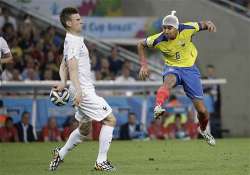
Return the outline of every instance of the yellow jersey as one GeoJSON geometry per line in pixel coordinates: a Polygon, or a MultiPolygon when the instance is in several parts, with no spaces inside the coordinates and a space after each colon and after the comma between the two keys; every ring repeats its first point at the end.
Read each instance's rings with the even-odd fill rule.
{"type": "Polygon", "coordinates": [[[199,23],[195,22],[190,22],[186,23],[183,23],[179,24],[178,32],[177,36],[174,40],[170,40],[167,36],[163,34],[163,32],[150,36],[145,39],[144,44],[148,47],[159,49],[162,53],[164,58],[165,64],[169,66],[184,67],[189,67],[193,66],[196,60],[198,52],[195,46],[192,42],[192,37],[196,32],[200,31],[201,27],[199,23]]]}

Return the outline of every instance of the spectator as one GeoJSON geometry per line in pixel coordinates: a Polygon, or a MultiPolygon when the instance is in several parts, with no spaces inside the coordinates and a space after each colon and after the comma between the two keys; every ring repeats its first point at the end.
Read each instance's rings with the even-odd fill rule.
{"type": "Polygon", "coordinates": [[[102,127],[102,123],[98,121],[94,121],[93,119],[92,124],[92,129],[91,127],[92,131],[90,132],[92,135],[92,139],[94,140],[98,140],[99,139],[99,135],[102,127]]]}
{"type": "Polygon", "coordinates": [[[14,28],[12,24],[10,23],[5,23],[2,29],[2,34],[3,38],[5,38],[7,42],[9,42],[15,38],[16,38],[16,33],[14,28]]]}
{"type": "Polygon", "coordinates": [[[34,44],[34,48],[33,46],[31,52],[31,57],[37,60],[41,66],[45,66],[46,62],[44,54],[44,41],[45,40],[41,39],[39,41],[34,44]]]}
{"type": "Polygon", "coordinates": [[[0,102],[0,127],[4,126],[5,121],[8,116],[7,115],[7,110],[5,106],[4,105],[3,101],[1,99],[0,102]]]}
{"type": "Polygon", "coordinates": [[[70,119],[68,126],[65,127],[63,131],[62,136],[63,141],[66,141],[73,130],[75,130],[78,126],[78,121],[73,117],[71,118],[70,119]]]}
{"type": "Polygon", "coordinates": [[[181,122],[181,114],[177,113],[175,116],[175,122],[171,124],[168,125],[167,130],[169,138],[175,139],[174,138],[180,139],[184,139],[188,137],[186,130],[184,126],[181,122]]]}
{"type": "Polygon", "coordinates": [[[1,99],[0,102],[0,114],[5,115],[7,115],[7,110],[5,106],[4,105],[3,101],[1,99]]]}
{"type": "MultiPolygon", "coordinates": [[[[213,84],[211,85],[204,85],[203,87],[204,89],[204,93],[211,96],[213,98],[214,106],[214,112],[211,117],[220,118],[221,114],[221,94],[220,85],[213,84]]],[[[216,71],[214,66],[212,65],[207,65],[206,68],[206,74],[204,78],[204,79],[208,79],[211,80],[216,79],[216,71]]]]}
{"type": "Polygon", "coordinates": [[[126,140],[135,139],[144,138],[145,136],[144,132],[142,131],[141,130],[140,126],[141,125],[137,124],[136,117],[135,113],[129,113],[128,118],[128,122],[122,125],[121,124],[120,131],[120,139],[122,140],[126,140]]]}
{"type": "Polygon", "coordinates": [[[17,131],[13,124],[13,121],[11,117],[7,117],[5,121],[5,125],[4,126],[0,128],[0,141],[3,142],[18,142],[19,140],[18,141],[18,136],[17,131]]]}
{"type": "Polygon", "coordinates": [[[130,71],[128,67],[124,66],[123,66],[122,70],[122,74],[120,76],[116,77],[116,81],[119,82],[133,82],[136,80],[134,78],[130,76],[130,71]]]}
{"type": "Polygon", "coordinates": [[[45,40],[45,48],[48,49],[53,45],[56,47],[60,47],[60,46],[62,43],[62,38],[61,38],[56,34],[55,27],[51,26],[49,26],[46,30],[44,38],[45,40]]]}
{"type": "Polygon", "coordinates": [[[10,80],[15,81],[22,81],[22,77],[18,69],[13,69],[12,75],[12,79],[10,80]]]}
{"type": "Polygon", "coordinates": [[[38,70],[38,66],[37,62],[33,62],[35,61],[31,58],[29,56],[26,65],[27,63],[27,67],[23,70],[22,75],[23,79],[26,80],[38,80],[40,79],[38,70]]]}
{"type": "Polygon", "coordinates": [[[199,135],[198,130],[198,123],[196,123],[194,119],[195,117],[194,111],[193,110],[189,110],[187,116],[187,120],[185,124],[184,123],[184,127],[188,135],[191,139],[196,139],[198,136],[199,135]]]}
{"type": "Polygon", "coordinates": [[[107,59],[105,57],[101,59],[100,68],[100,72],[99,72],[101,80],[111,80],[113,79],[113,75],[110,70],[110,65],[107,59]]]}
{"type": "MultiPolygon", "coordinates": [[[[135,79],[134,78],[130,76],[130,71],[128,67],[124,65],[122,70],[122,74],[115,79],[116,82],[135,82],[135,79]]],[[[133,92],[131,91],[126,91],[125,94],[119,94],[121,95],[132,96],[133,94],[133,92]]]]}
{"type": "Polygon", "coordinates": [[[47,69],[46,71],[45,69],[43,76],[43,80],[53,80],[53,73],[51,69],[47,69]]]}
{"type": "Polygon", "coordinates": [[[14,55],[18,57],[22,57],[23,56],[23,52],[21,48],[18,44],[18,40],[16,36],[15,39],[14,37],[10,43],[11,51],[11,52],[13,55],[14,57],[14,55]]]}
{"type": "Polygon", "coordinates": [[[17,123],[15,124],[17,125],[15,125],[18,132],[19,141],[24,142],[31,142],[35,141],[35,137],[33,129],[33,126],[29,123],[30,117],[30,113],[28,112],[23,112],[22,114],[21,121],[17,123]]]}
{"type": "Polygon", "coordinates": [[[151,123],[148,129],[148,134],[150,139],[167,139],[168,137],[166,128],[163,127],[162,119],[160,118],[156,118],[158,119],[154,119],[151,123]]]}
{"type": "Polygon", "coordinates": [[[17,26],[16,19],[11,16],[10,17],[10,13],[8,9],[6,8],[0,8],[0,27],[1,29],[4,25],[4,24],[8,23],[12,24],[15,30],[17,29],[17,26]]]}
{"type": "Polygon", "coordinates": [[[3,71],[1,76],[2,80],[7,81],[11,81],[13,78],[13,64],[6,64],[4,71],[3,71]]]}
{"type": "Polygon", "coordinates": [[[111,55],[108,58],[109,63],[110,67],[109,68],[112,74],[113,72],[114,76],[117,76],[123,65],[123,61],[121,61],[118,57],[118,51],[116,46],[114,46],[111,51],[111,55]]]}
{"type": "Polygon", "coordinates": [[[90,59],[91,57],[91,69],[92,71],[96,71],[100,70],[100,62],[96,55],[97,54],[92,53],[90,59]]]}
{"type": "Polygon", "coordinates": [[[180,107],[183,105],[181,103],[175,95],[170,95],[168,102],[166,106],[166,108],[171,108],[180,107]]]}
{"type": "Polygon", "coordinates": [[[48,141],[61,141],[62,139],[61,140],[61,135],[59,129],[57,127],[56,119],[55,117],[51,117],[48,119],[48,123],[42,130],[42,140],[47,142],[48,141]]]}

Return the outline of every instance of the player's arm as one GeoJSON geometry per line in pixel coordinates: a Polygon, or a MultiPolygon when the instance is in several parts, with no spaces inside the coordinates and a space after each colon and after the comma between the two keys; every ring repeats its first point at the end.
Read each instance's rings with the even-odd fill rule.
{"type": "Polygon", "coordinates": [[[1,45],[2,43],[1,48],[0,50],[3,54],[2,58],[0,60],[0,64],[14,63],[13,62],[13,58],[8,45],[5,39],[1,38],[1,45]]]}
{"type": "Polygon", "coordinates": [[[212,21],[201,21],[199,22],[200,30],[208,30],[210,32],[216,32],[216,27],[212,21]]]}
{"type": "Polygon", "coordinates": [[[61,91],[66,87],[67,83],[68,70],[66,64],[65,59],[63,58],[61,63],[60,66],[59,70],[59,74],[61,81],[60,83],[54,86],[54,89],[58,91],[61,91]]]}
{"type": "Polygon", "coordinates": [[[68,60],[67,61],[68,68],[69,74],[70,79],[72,83],[76,90],[76,95],[74,101],[74,105],[78,106],[80,102],[82,94],[82,93],[79,80],[78,71],[78,60],[74,57],[68,60]]]}
{"type": "Polygon", "coordinates": [[[149,76],[149,72],[147,62],[145,51],[145,49],[147,46],[145,40],[141,40],[143,41],[139,41],[139,43],[137,45],[138,53],[141,66],[141,68],[139,74],[139,78],[143,80],[144,80],[149,76]]]}
{"type": "Polygon", "coordinates": [[[61,81],[64,86],[66,86],[67,82],[68,71],[65,60],[66,59],[62,59],[62,61],[60,65],[59,74],[61,81]]]}
{"type": "Polygon", "coordinates": [[[2,58],[0,60],[1,65],[2,64],[13,63],[13,58],[11,53],[9,52],[10,53],[3,54],[2,58]]]}

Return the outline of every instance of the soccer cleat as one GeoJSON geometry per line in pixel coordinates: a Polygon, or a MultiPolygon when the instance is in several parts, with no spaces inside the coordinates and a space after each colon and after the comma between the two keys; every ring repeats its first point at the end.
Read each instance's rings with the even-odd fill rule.
{"type": "Polygon", "coordinates": [[[53,151],[53,159],[50,163],[49,168],[50,171],[55,171],[59,165],[59,164],[63,162],[64,161],[60,158],[59,154],[60,148],[55,148],[53,151]]]}
{"type": "Polygon", "coordinates": [[[206,141],[210,146],[215,146],[216,142],[214,138],[210,133],[205,130],[206,131],[200,131],[200,133],[206,141]]]}
{"type": "Polygon", "coordinates": [[[97,163],[96,161],[95,166],[96,167],[94,167],[96,171],[115,171],[116,169],[111,163],[110,161],[105,161],[101,163],[97,163]]]}
{"type": "Polygon", "coordinates": [[[154,118],[158,118],[159,116],[160,118],[161,114],[162,116],[165,111],[165,109],[163,109],[160,105],[156,105],[158,106],[155,106],[154,111],[154,118]]]}

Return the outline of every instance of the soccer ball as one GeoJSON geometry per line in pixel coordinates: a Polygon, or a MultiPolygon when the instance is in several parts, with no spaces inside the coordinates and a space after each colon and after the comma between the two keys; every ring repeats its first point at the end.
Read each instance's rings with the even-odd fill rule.
{"type": "Polygon", "coordinates": [[[53,104],[57,106],[61,106],[67,104],[69,100],[69,92],[67,88],[64,88],[61,92],[54,90],[56,89],[51,89],[50,95],[50,99],[53,104]]]}

